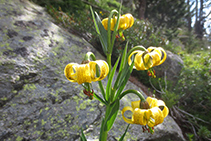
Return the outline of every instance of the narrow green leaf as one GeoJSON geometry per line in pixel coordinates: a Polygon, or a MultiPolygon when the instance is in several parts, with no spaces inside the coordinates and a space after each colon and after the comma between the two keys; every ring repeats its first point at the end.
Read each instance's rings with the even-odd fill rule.
{"type": "Polygon", "coordinates": [[[124,133],[119,140],[119,141],[123,141],[124,138],[126,134],[130,124],[129,123],[124,133]]]}
{"type": "Polygon", "coordinates": [[[119,71],[114,85],[113,89],[117,90],[119,86],[120,78],[121,77],[123,72],[121,71],[122,72],[119,71]]]}
{"type": "Polygon", "coordinates": [[[121,58],[118,58],[109,76],[106,89],[106,99],[108,102],[111,93],[112,85],[113,78],[116,71],[117,66],[120,59],[121,58]]]}
{"type": "Polygon", "coordinates": [[[126,79],[128,75],[130,75],[129,65],[127,64],[126,64],[123,70],[118,74],[117,79],[115,83],[114,87],[116,90],[119,89],[120,86],[121,88],[123,81],[125,81],[125,77],[126,79]]]}
{"type": "Polygon", "coordinates": [[[105,92],[102,82],[103,81],[98,81],[99,86],[102,93],[104,99],[106,99],[105,96],[106,95],[105,92]]]}
{"type": "Polygon", "coordinates": [[[120,66],[119,71],[121,72],[125,65],[127,61],[127,57],[126,59],[127,53],[128,43],[127,41],[125,48],[123,52],[120,66]]]}
{"type": "Polygon", "coordinates": [[[82,128],[81,127],[81,132],[80,141],[87,141],[87,140],[83,132],[82,128]]]}
{"type": "Polygon", "coordinates": [[[96,18],[96,22],[98,26],[100,34],[100,36],[99,36],[102,47],[105,54],[107,53],[107,45],[108,47],[107,41],[108,39],[107,32],[104,27],[103,28],[102,22],[98,14],[96,13],[98,12],[95,12],[96,18]]]}
{"type": "Polygon", "coordinates": [[[107,102],[102,99],[101,97],[94,93],[94,97],[98,100],[105,105],[107,105],[107,102]]]}
{"type": "Polygon", "coordinates": [[[122,78],[123,80],[125,76],[129,67],[127,63],[127,56],[126,58],[127,54],[128,41],[123,52],[120,66],[118,76],[117,74],[117,78],[116,81],[114,85],[114,89],[118,89],[119,85],[120,87],[119,82],[121,82],[122,78]]]}
{"type": "Polygon", "coordinates": [[[120,79],[122,80],[119,84],[120,87],[119,88],[116,94],[115,99],[117,98],[124,89],[126,84],[127,84],[129,78],[131,73],[132,73],[134,62],[133,62],[129,68],[128,69],[128,70],[125,75],[121,75],[124,76],[124,79],[120,79]]]}
{"type": "Polygon", "coordinates": [[[96,30],[99,35],[100,33],[97,23],[96,22],[96,21],[92,7],[90,5],[90,8],[92,16],[96,30]]]}
{"type": "Polygon", "coordinates": [[[121,86],[123,82],[124,81],[125,81],[127,77],[128,79],[131,73],[130,72],[130,66],[127,64],[126,64],[122,72],[122,74],[119,79],[120,79],[119,84],[119,86],[121,86]]]}
{"type": "Polygon", "coordinates": [[[121,81],[124,81],[125,77],[129,70],[127,69],[130,67],[124,67],[124,69],[120,72],[118,73],[116,81],[114,85],[114,89],[116,90],[122,85],[119,85],[123,82],[121,81]]]}
{"type": "Polygon", "coordinates": [[[104,131],[109,131],[113,125],[114,122],[118,113],[119,107],[120,103],[119,105],[119,100],[116,100],[115,104],[113,106],[110,111],[111,111],[109,115],[106,120],[106,125],[108,126],[105,126],[104,131]]]}
{"type": "Polygon", "coordinates": [[[101,22],[99,15],[95,12],[95,16],[91,6],[90,7],[90,8],[92,16],[96,30],[99,36],[102,47],[103,50],[106,55],[107,51],[107,32],[104,28],[101,22]],[[95,17],[96,14],[96,19],[95,17]]]}

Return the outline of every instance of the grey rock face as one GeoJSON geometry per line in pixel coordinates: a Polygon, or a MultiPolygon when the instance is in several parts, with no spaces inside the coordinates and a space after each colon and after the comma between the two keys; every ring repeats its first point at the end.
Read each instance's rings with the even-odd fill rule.
{"type": "MultiPolygon", "coordinates": [[[[0,140],[14,140],[65,141],[74,141],[79,139],[80,128],[85,129],[87,138],[94,139],[98,138],[101,119],[105,109],[97,100],[89,100],[82,92],[83,88],[75,83],[70,83],[65,77],[63,73],[64,68],[68,63],[73,62],[79,63],[83,60],[84,54],[88,51],[92,51],[98,59],[104,59],[92,46],[82,39],[67,32],[53,23],[53,19],[45,12],[43,8],[24,0],[1,0],[0,3],[0,116],[0,140]]],[[[184,140],[180,129],[171,117],[168,116],[163,123],[155,128],[155,134],[151,135],[146,133],[142,133],[141,126],[135,125],[131,125],[126,140],[157,140],[161,139],[166,141],[170,139],[184,140]]],[[[109,139],[115,139],[120,137],[127,125],[123,120],[119,112],[118,117],[111,132],[109,132],[109,139]]],[[[125,106],[129,106],[131,100],[138,100],[138,98],[132,95],[124,98],[121,102],[121,106],[120,110],[125,106]]],[[[126,88],[141,90],[130,82],[126,88]]],[[[97,83],[93,83],[93,88],[96,93],[100,93],[97,83]]],[[[106,79],[102,82],[106,85],[106,79]]]]}
{"type": "Polygon", "coordinates": [[[156,75],[160,76],[158,77],[162,77],[166,76],[168,78],[166,79],[170,81],[174,84],[177,83],[178,79],[178,75],[179,76],[181,71],[183,67],[183,61],[178,55],[171,53],[173,52],[167,51],[166,50],[167,56],[166,61],[162,64],[160,66],[156,66],[155,68],[156,72],[156,75]]]}

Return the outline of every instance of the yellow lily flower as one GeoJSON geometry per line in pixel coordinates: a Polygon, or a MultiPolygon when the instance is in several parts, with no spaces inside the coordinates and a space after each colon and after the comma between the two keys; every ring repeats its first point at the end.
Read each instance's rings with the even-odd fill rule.
{"type": "Polygon", "coordinates": [[[129,55],[128,60],[128,64],[131,65],[132,63],[131,59],[132,55],[136,54],[134,60],[134,66],[135,64],[134,68],[138,70],[148,70],[148,69],[153,67],[156,66],[160,65],[165,61],[167,56],[165,50],[163,48],[159,47],[150,47],[146,50],[148,51],[136,50],[134,51],[129,55]],[[162,55],[163,53],[163,57],[162,59],[162,55]]]}
{"type": "Polygon", "coordinates": [[[148,102],[150,108],[148,109],[140,109],[140,99],[139,101],[135,101],[131,102],[131,107],[128,106],[123,108],[122,113],[121,111],[124,121],[130,124],[139,124],[144,126],[147,125],[150,127],[153,127],[157,125],[162,123],[165,117],[168,115],[169,111],[168,107],[165,104],[162,100],[158,100],[155,98],[147,97],[146,102],[148,102]],[[127,111],[131,111],[132,113],[132,118],[130,119],[124,116],[124,113],[127,111]],[[162,108],[163,110],[159,109],[162,108]]]}
{"type": "Polygon", "coordinates": [[[86,83],[91,83],[93,81],[99,81],[103,79],[108,75],[109,69],[107,62],[106,62],[102,60],[99,60],[95,61],[90,61],[89,63],[85,64],[70,63],[65,67],[64,72],[65,75],[68,80],[72,82],[78,82],[76,83],[80,84],[88,82],[86,83]],[[99,71],[100,73],[98,77],[96,74],[96,68],[98,64],[99,71]]]}
{"type": "MultiPolygon", "coordinates": [[[[131,27],[134,23],[134,19],[132,15],[130,13],[126,13],[128,14],[125,14],[121,16],[120,15],[120,19],[118,29],[120,29],[124,30],[131,27]]],[[[115,18],[111,18],[110,23],[111,21],[111,26],[110,28],[113,32],[114,30],[114,28],[117,21],[117,17],[113,17],[115,18]]],[[[102,24],[107,31],[108,29],[108,18],[106,18],[102,20],[102,24]]]]}

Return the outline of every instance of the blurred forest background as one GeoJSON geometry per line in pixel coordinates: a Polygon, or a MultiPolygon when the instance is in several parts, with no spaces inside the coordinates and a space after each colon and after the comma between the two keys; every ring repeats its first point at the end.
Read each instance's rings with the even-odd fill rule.
{"type": "MultiPolygon", "coordinates": [[[[211,1],[207,0],[123,0],[122,5],[122,14],[130,13],[136,18],[134,25],[128,30],[124,31],[124,35],[127,41],[129,41],[130,47],[137,45],[142,45],[146,47],[153,46],[160,46],[180,56],[184,62],[184,66],[179,76],[177,76],[179,80],[176,85],[173,85],[164,78],[159,78],[153,79],[152,84],[157,90],[155,91],[149,81],[149,78],[144,71],[139,77],[140,81],[156,94],[156,96],[162,98],[170,108],[170,115],[174,118],[181,128],[186,139],[190,141],[197,140],[211,140],[211,58],[211,26],[211,1]]],[[[90,12],[90,5],[97,12],[98,12],[102,19],[108,16],[109,12],[114,9],[118,10],[121,4],[121,0],[30,0],[46,8],[50,14],[54,17],[59,24],[69,31],[83,37],[96,48],[100,49],[99,41],[95,30],[90,12]]],[[[119,55],[125,44],[125,41],[120,41],[115,44],[114,57],[119,55]]]]}

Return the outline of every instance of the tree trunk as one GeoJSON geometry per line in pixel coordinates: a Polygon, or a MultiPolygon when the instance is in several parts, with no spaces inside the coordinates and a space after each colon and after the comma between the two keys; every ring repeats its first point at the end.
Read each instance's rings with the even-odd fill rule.
{"type": "Polygon", "coordinates": [[[190,4],[190,0],[187,1],[188,5],[188,15],[187,19],[188,23],[188,30],[190,33],[192,29],[191,26],[192,21],[191,23],[191,17],[190,4]]]}
{"type": "Polygon", "coordinates": [[[197,5],[198,5],[198,1],[196,0],[197,4],[196,2],[197,6],[196,4],[197,7],[196,8],[197,11],[196,12],[195,30],[196,35],[197,33],[197,38],[202,39],[203,38],[204,30],[204,24],[203,9],[204,9],[203,4],[204,1],[202,0],[200,0],[200,4],[199,15],[198,14],[198,6],[197,5]]]}
{"type": "Polygon", "coordinates": [[[138,18],[141,20],[145,18],[144,14],[145,16],[146,4],[146,0],[139,0],[139,5],[138,14],[138,18]]]}
{"type": "Polygon", "coordinates": [[[197,23],[198,19],[198,0],[196,0],[196,6],[195,11],[196,9],[195,18],[195,23],[197,23]]]}

